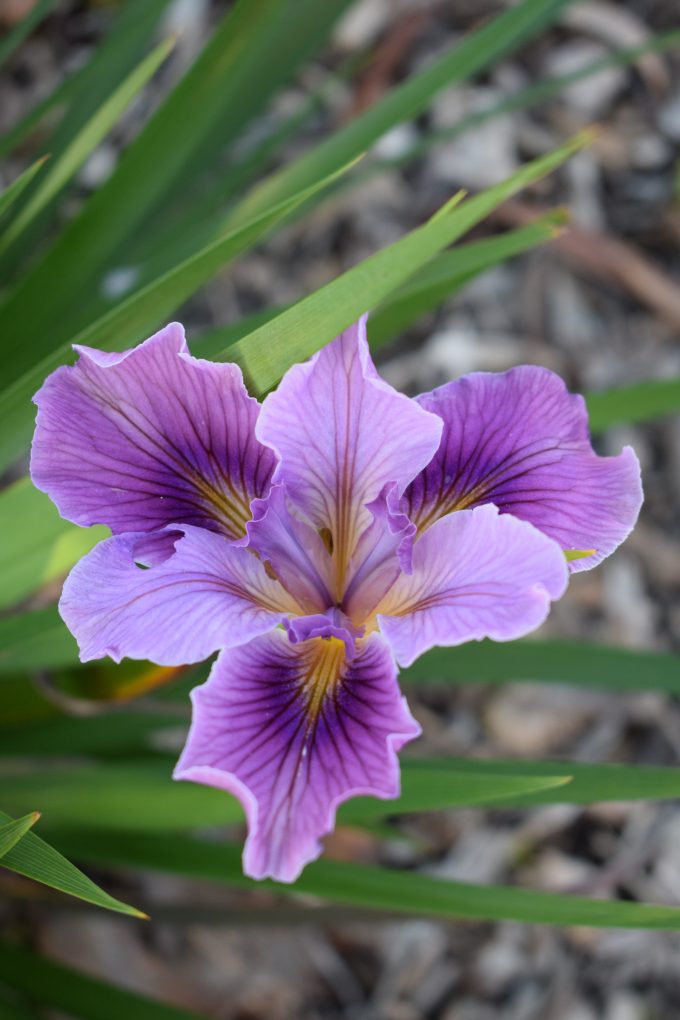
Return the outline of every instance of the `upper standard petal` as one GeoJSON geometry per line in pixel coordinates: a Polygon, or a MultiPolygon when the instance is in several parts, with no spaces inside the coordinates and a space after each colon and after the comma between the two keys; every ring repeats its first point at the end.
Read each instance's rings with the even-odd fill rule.
{"type": "Polygon", "coordinates": [[[632,449],[626,448],[618,457],[600,457],[594,453],[589,438],[586,406],[581,396],[571,395],[558,375],[537,366],[521,366],[502,373],[474,373],[416,398],[422,407],[442,418],[444,428],[438,452],[405,492],[404,506],[420,531],[449,512],[493,502],[499,508],[531,523],[558,542],[564,550],[595,550],[594,554],[571,562],[571,570],[590,569],[612,552],[628,535],[636,521],[642,500],[639,463],[632,449]]]}
{"type": "Polygon", "coordinates": [[[99,523],[108,525],[114,533],[152,530],[173,523],[187,523],[219,531],[232,539],[243,538],[252,500],[266,495],[275,461],[272,451],[258,443],[253,432],[260,405],[247,394],[237,365],[212,363],[189,356],[182,326],[174,322],[134,349],[115,354],[77,346],[80,359],[74,367],[63,366],[50,375],[34,399],[39,408],[31,461],[31,474],[35,485],[53,499],[63,517],[83,526],[99,523]]]}
{"type": "Polygon", "coordinates": [[[190,732],[174,776],[225,789],[239,798],[247,814],[249,833],[244,852],[244,871],[253,878],[271,877],[283,882],[294,882],[305,864],[319,856],[322,850],[320,838],[333,828],[337,806],[351,796],[398,797],[400,789],[397,750],[421,732],[398,689],[394,662],[386,643],[376,634],[361,644],[351,662],[346,659],[345,642],[335,637],[310,639],[293,645],[280,630],[221,653],[207,682],[192,691],[193,714],[190,732]]]}
{"type": "Polygon", "coordinates": [[[283,483],[291,500],[305,515],[314,528],[327,535],[336,566],[336,599],[342,598],[348,564],[360,536],[371,523],[372,516],[366,505],[377,498],[387,483],[396,483],[399,493],[427,463],[437,448],[442,426],[438,417],[427,413],[412,400],[399,393],[378,377],[370,357],[362,319],[304,364],[294,366],[286,373],[277,390],[264,400],[256,428],[257,437],[278,454],[280,461],[275,473],[275,481],[283,483]]]}
{"type": "Polygon", "coordinates": [[[564,594],[568,577],[566,561],[558,545],[531,525],[511,515],[500,515],[492,504],[443,517],[424,532],[413,546],[413,573],[401,575],[377,608],[377,623],[390,644],[399,663],[405,667],[434,645],[450,646],[488,637],[498,641],[512,640],[525,635],[541,624],[549,612],[550,602],[564,594]]]}
{"type": "Polygon", "coordinates": [[[279,583],[268,576],[263,565],[251,552],[206,529],[185,525],[153,533],[128,533],[102,541],[74,567],[66,580],[59,607],[62,617],[77,640],[83,662],[108,655],[118,662],[124,657],[148,659],[160,665],[179,665],[198,661],[224,647],[244,642],[280,624],[289,614],[300,610],[279,583]]]}

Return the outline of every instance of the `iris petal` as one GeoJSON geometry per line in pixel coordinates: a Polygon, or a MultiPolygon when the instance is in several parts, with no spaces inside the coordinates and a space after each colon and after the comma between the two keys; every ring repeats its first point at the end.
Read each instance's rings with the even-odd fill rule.
{"type": "Polygon", "coordinates": [[[133,350],[116,354],[79,347],[80,361],[73,367],[62,366],[48,378],[34,399],[39,408],[30,469],[35,485],[51,497],[64,517],[80,525],[106,524],[116,533],[151,530],[173,523],[187,523],[221,532],[233,540],[244,536],[252,499],[266,495],[275,462],[272,452],[258,443],[253,433],[260,405],[247,395],[238,366],[202,361],[189,356],[182,326],[174,322],[133,350]]]}
{"type": "Polygon", "coordinates": [[[254,518],[247,526],[249,545],[266,562],[275,575],[292,594],[307,613],[323,612],[333,601],[330,593],[333,586],[332,560],[319,534],[292,513],[283,486],[273,485],[266,500],[258,500],[253,504],[254,518]]]}
{"type": "Polygon", "coordinates": [[[247,814],[249,833],[244,852],[244,871],[255,879],[270,876],[283,882],[293,882],[307,863],[321,854],[320,838],[333,828],[337,806],[355,794],[389,798],[399,796],[399,773],[396,751],[420,732],[397,688],[394,662],[386,644],[375,634],[360,646],[352,662],[346,660],[344,641],[334,638],[317,638],[292,645],[281,631],[277,631],[220,655],[207,682],[193,691],[193,721],[187,743],[175,771],[175,778],[197,781],[229,791],[241,800],[247,814]]]}
{"type": "Polygon", "coordinates": [[[421,530],[449,512],[490,503],[531,523],[558,542],[564,550],[596,550],[594,554],[571,562],[573,571],[590,569],[613,551],[625,538],[635,524],[642,500],[639,465],[633,450],[627,447],[618,457],[597,457],[590,444],[585,403],[580,396],[571,395],[558,375],[537,366],[522,366],[503,373],[474,373],[417,398],[422,407],[442,418],[444,429],[438,452],[409,487],[404,498],[405,509],[421,530]]]}
{"type": "Polygon", "coordinates": [[[434,645],[455,645],[488,637],[498,641],[512,640],[528,633],[541,624],[548,614],[551,600],[561,597],[567,585],[567,565],[559,546],[531,525],[511,515],[499,515],[496,507],[487,505],[443,517],[423,533],[414,544],[412,575],[402,574],[377,609],[380,631],[388,640],[399,663],[405,667],[434,645]]]}
{"type": "Polygon", "coordinates": [[[399,500],[394,486],[386,486],[381,495],[368,506],[374,517],[373,521],[359,539],[348,573],[348,582],[343,604],[348,617],[360,624],[371,616],[376,607],[403,571],[410,573],[412,569],[412,548],[416,527],[399,508],[399,500]]]}
{"type": "Polygon", "coordinates": [[[348,566],[360,536],[373,520],[367,505],[377,498],[387,483],[395,483],[399,493],[429,461],[438,446],[442,425],[437,416],[428,413],[378,377],[369,354],[363,318],[306,363],[292,367],[286,374],[277,390],[265,399],[256,427],[257,438],[277,453],[280,459],[274,480],[283,484],[292,502],[305,515],[311,525],[328,538],[336,565],[336,597],[342,598],[348,566]]]}
{"type": "Polygon", "coordinates": [[[278,582],[270,578],[257,558],[247,550],[210,531],[185,525],[154,533],[130,533],[103,541],[76,565],[65,582],[59,611],[78,642],[83,662],[108,655],[119,662],[122,657],[148,659],[160,665],[180,665],[201,660],[219,649],[241,643],[276,626],[289,614],[300,609],[278,582]]]}

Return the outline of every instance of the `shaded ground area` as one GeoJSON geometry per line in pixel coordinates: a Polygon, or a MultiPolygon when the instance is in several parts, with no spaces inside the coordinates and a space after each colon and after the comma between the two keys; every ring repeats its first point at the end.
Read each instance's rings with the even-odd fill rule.
{"type": "MultiPolygon", "coordinates": [[[[382,370],[392,383],[414,394],[472,369],[500,370],[529,360],[555,369],[576,389],[597,389],[680,372],[678,145],[680,138],[680,65],[676,56],[648,56],[633,69],[614,69],[571,87],[559,99],[492,121],[326,205],[301,226],[292,226],[213,283],[183,314],[189,336],[262,307],[297,298],[417,224],[458,188],[486,187],[586,123],[601,124],[599,141],[560,172],[499,212],[476,237],[522,222],[537,209],[567,204],[574,229],[549,247],[488,272],[381,353],[382,370]]],[[[680,1014],[680,936],[637,932],[560,931],[513,925],[456,925],[417,920],[384,922],[317,908],[306,903],[236,895],[158,878],[144,880],[156,920],[144,927],[68,908],[47,912],[36,909],[6,919],[49,954],[93,973],[224,1020],[493,1020],[670,1020],[680,1014]]],[[[328,842],[336,857],[390,862],[457,879],[680,903],[680,810],[669,803],[446,813],[403,820],[385,840],[341,829],[328,842]]],[[[547,685],[444,687],[432,684],[410,692],[411,704],[425,731],[416,753],[484,757],[562,757],[585,761],[679,764],[680,713],[674,700],[652,692],[626,696],[547,685]]],[[[671,649],[680,643],[680,422],[676,417],[652,425],[611,429],[599,447],[606,454],[632,443],[643,464],[647,500],[638,529],[624,549],[594,574],[577,576],[544,633],[643,648],[671,649]]],[[[361,1],[339,27],[324,62],[308,69],[267,116],[277,119],[350,53],[372,47],[374,58],[352,87],[338,80],[326,108],[309,123],[304,142],[310,144],[498,7],[494,3],[361,1]]],[[[471,86],[445,92],[417,124],[399,128],[380,144],[381,157],[397,159],[433,127],[442,129],[547,73],[559,74],[678,22],[674,0],[611,3],[589,0],[572,8],[557,28],[471,86]]],[[[58,14],[24,45],[0,91],[1,117],[9,122],[53,86],[67,66],[81,59],[106,24],[105,12],[79,4],[62,4],[58,14]]],[[[198,45],[214,13],[206,2],[176,3],[173,17],[184,24],[179,63],[198,45]]],[[[95,154],[79,176],[84,194],[104,179],[127,136],[125,128],[95,154]]],[[[280,153],[287,162],[299,152],[298,142],[280,153]]]]}

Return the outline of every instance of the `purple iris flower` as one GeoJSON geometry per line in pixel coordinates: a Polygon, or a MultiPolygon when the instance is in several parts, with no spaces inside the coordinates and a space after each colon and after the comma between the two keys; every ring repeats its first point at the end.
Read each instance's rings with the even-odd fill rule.
{"type": "Polygon", "coordinates": [[[193,691],[193,722],[174,777],[224,788],[241,800],[249,823],[243,866],[250,876],[292,881],[321,851],[320,838],[332,829],[338,804],[355,794],[394,799],[399,793],[398,750],[421,732],[397,686],[397,664],[408,665],[430,647],[483,639],[512,640],[536,629],[565,589],[569,570],[587,570],[613,551],[632,529],[642,500],[639,465],[630,447],[616,457],[598,457],[590,446],[584,402],[548,370],[526,365],[501,374],[475,373],[411,400],[380,379],[370,358],[363,319],[305,363],[292,367],[262,405],[247,394],[238,366],[195,359],[188,352],[182,327],[174,322],[131,351],[111,354],[79,346],[79,363],[53,372],[35,398],[39,408],[31,464],[33,482],[53,499],[63,517],[83,526],[106,523],[114,534],[76,564],[65,583],[59,611],[79,643],[82,660],[128,656],[166,665],[193,663],[220,651],[207,681],[193,691]],[[564,550],[595,550],[567,565],[564,550]]]}

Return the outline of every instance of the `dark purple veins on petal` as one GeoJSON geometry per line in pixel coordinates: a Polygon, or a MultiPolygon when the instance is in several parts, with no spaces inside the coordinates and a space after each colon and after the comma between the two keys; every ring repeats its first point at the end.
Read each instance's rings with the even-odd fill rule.
{"type": "Polygon", "coordinates": [[[633,528],[642,500],[639,466],[633,451],[627,447],[618,457],[599,457],[593,451],[589,439],[586,410],[583,398],[569,394],[562,380],[552,372],[536,366],[522,366],[500,374],[474,373],[417,398],[423,408],[442,417],[444,428],[439,449],[427,467],[416,478],[405,492],[403,507],[421,532],[447,513],[490,503],[531,523],[559,543],[563,549],[595,549],[595,554],[571,563],[571,570],[588,569],[612,552],[633,528]]]}
{"type": "Polygon", "coordinates": [[[368,794],[387,798],[399,795],[397,750],[420,732],[396,685],[395,666],[387,646],[376,634],[362,644],[351,664],[345,660],[345,643],[335,637],[313,639],[292,645],[280,630],[240,647],[221,653],[207,683],[193,691],[194,713],[190,735],[174,776],[228,789],[242,800],[248,818],[249,832],[244,855],[245,871],[254,878],[270,877],[293,882],[305,864],[321,853],[320,837],[332,830],[337,804],[353,795],[368,794]]]}
{"type": "Polygon", "coordinates": [[[189,356],[182,327],[173,323],[135,349],[116,356],[81,347],[79,362],[73,367],[62,367],[49,377],[35,399],[39,409],[31,463],[32,476],[36,486],[49,494],[65,517],[84,527],[97,522],[109,525],[114,533],[151,530],[173,523],[186,523],[218,531],[233,539],[244,536],[252,499],[266,496],[276,457],[255,439],[254,428],[260,405],[248,396],[237,366],[206,362],[189,356]]]}

